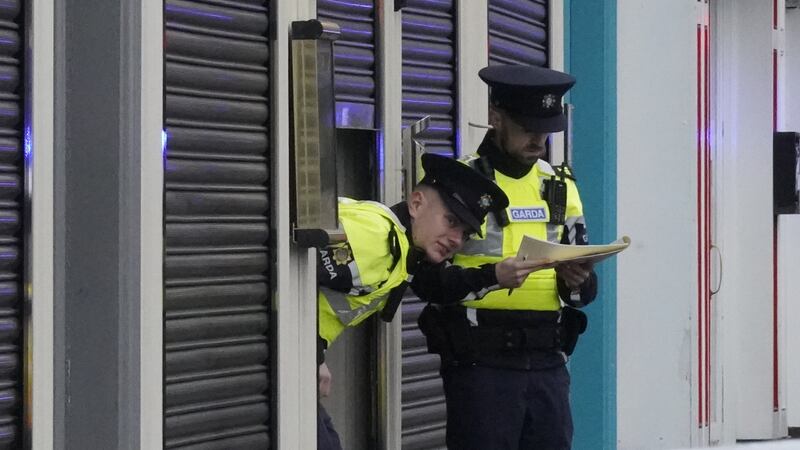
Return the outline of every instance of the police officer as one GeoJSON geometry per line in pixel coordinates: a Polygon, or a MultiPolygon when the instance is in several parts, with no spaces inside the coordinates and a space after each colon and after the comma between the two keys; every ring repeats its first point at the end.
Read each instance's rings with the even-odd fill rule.
{"type": "Polygon", "coordinates": [[[570,449],[573,429],[569,401],[569,376],[565,364],[579,333],[585,329],[585,315],[576,309],[594,300],[597,290],[597,278],[589,264],[562,264],[533,273],[518,289],[502,290],[496,266],[516,252],[525,234],[555,243],[579,245],[588,243],[581,202],[572,172],[566,167],[553,167],[544,160],[549,133],[565,130],[566,122],[560,99],[576,81],[569,74],[535,66],[497,66],[483,68],[478,75],[490,86],[489,130],[475,155],[464,161],[494,180],[509,198],[509,207],[488,216],[481,237],[469,240],[455,256],[452,264],[421,264],[411,286],[428,303],[418,322],[426,337],[430,351],[441,354],[441,369],[447,405],[447,445],[452,449],[570,449]]]}
{"type": "MultiPolygon", "coordinates": [[[[437,264],[450,259],[473,233],[481,234],[481,225],[487,212],[503,210],[508,204],[508,198],[493,182],[466,165],[452,159],[427,153],[421,158],[425,175],[406,202],[402,202],[390,208],[376,202],[339,199],[339,219],[348,241],[320,249],[317,275],[320,288],[319,298],[320,394],[325,396],[330,387],[330,376],[324,363],[324,351],[346,328],[356,326],[377,311],[389,312],[384,319],[389,321],[420,261],[437,264]]],[[[326,412],[321,406],[318,416],[318,448],[340,449],[339,439],[326,412]]],[[[536,266],[532,263],[519,263],[512,260],[506,264],[525,275],[536,266]]]]}

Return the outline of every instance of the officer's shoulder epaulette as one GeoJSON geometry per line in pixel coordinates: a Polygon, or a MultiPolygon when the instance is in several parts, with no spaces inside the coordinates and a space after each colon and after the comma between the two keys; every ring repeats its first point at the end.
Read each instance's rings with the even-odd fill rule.
{"type": "Polygon", "coordinates": [[[558,178],[567,178],[576,181],[576,177],[574,175],[572,168],[564,164],[562,164],[557,166],[553,166],[553,170],[558,178]]]}

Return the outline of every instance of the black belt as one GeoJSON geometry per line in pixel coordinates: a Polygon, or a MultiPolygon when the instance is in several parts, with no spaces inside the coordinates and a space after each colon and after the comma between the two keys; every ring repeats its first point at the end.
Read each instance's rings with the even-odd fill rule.
{"type": "Polygon", "coordinates": [[[516,350],[551,350],[560,348],[559,327],[552,325],[531,328],[503,328],[479,326],[470,327],[470,335],[472,346],[477,353],[505,350],[511,351],[516,350]]]}

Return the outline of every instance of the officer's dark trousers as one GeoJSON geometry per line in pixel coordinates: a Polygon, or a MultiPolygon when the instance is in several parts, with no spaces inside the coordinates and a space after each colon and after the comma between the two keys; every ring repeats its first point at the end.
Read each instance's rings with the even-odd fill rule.
{"type": "Polygon", "coordinates": [[[318,450],[342,450],[340,439],[337,432],[335,430],[331,419],[321,404],[318,404],[317,427],[317,432],[318,450]]]}
{"type": "Polygon", "coordinates": [[[573,427],[569,402],[569,392],[570,376],[565,366],[541,370],[530,371],[492,368],[476,366],[449,366],[442,369],[447,406],[447,445],[450,450],[570,449],[572,439],[573,427]]]}

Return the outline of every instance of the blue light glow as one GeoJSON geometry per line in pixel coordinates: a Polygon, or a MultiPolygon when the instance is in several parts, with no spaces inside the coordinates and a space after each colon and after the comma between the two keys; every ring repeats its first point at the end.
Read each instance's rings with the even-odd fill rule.
{"type": "Polygon", "coordinates": [[[161,137],[161,144],[162,156],[166,158],[167,147],[168,135],[166,131],[167,130],[162,130],[161,137]]]}
{"type": "Polygon", "coordinates": [[[26,125],[24,131],[24,140],[23,147],[24,157],[27,161],[29,159],[32,153],[32,138],[31,129],[30,125],[26,125]]]}
{"type": "Polygon", "coordinates": [[[452,81],[453,76],[445,75],[437,75],[425,73],[417,72],[406,72],[403,76],[410,79],[430,81],[431,80],[452,81]]]}
{"type": "Polygon", "coordinates": [[[354,34],[367,36],[371,36],[373,35],[373,31],[369,30],[362,30],[346,27],[342,27],[340,30],[342,34],[354,34]]]}
{"type": "Polygon", "coordinates": [[[440,105],[451,106],[453,102],[445,101],[438,101],[422,100],[418,100],[404,99],[403,102],[406,103],[426,104],[433,105],[440,105]]]}
{"type": "Polygon", "coordinates": [[[440,50],[428,49],[419,47],[414,49],[413,48],[413,53],[423,53],[433,55],[439,55],[447,57],[448,62],[452,57],[452,50],[440,50]]]}
{"type": "Polygon", "coordinates": [[[165,9],[170,12],[183,13],[196,16],[205,17],[227,21],[231,21],[234,19],[230,16],[226,15],[207,12],[184,7],[180,7],[172,5],[168,5],[165,9]]]}
{"type": "Polygon", "coordinates": [[[377,156],[378,162],[377,160],[378,180],[383,183],[385,179],[385,150],[384,145],[385,137],[383,133],[378,133],[377,138],[378,155],[377,156]]]}
{"type": "Polygon", "coordinates": [[[358,8],[365,9],[372,9],[372,5],[370,4],[362,4],[350,2],[331,0],[327,0],[325,3],[333,4],[338,5],[342,5],[348,7],[358,8]]]}
{"type": "Polygon", "coordinates": [[[350,54],[341,54],[337,53],[335,56],[336,59],[344,60],[348,60],[361,61],[370,62],[370,63],[374,61],[374,56],[362,56],[350,54]]]}
{"type": "Polygon", "coordinates": [[[404,21],[403,25],[412,25],[417,27],[430,29],[433,30],[440,30],[450,32],[452,32],[452,27],[439,25],[435,25],[430,23],[418,22],[408,20],[404,21]]]}

